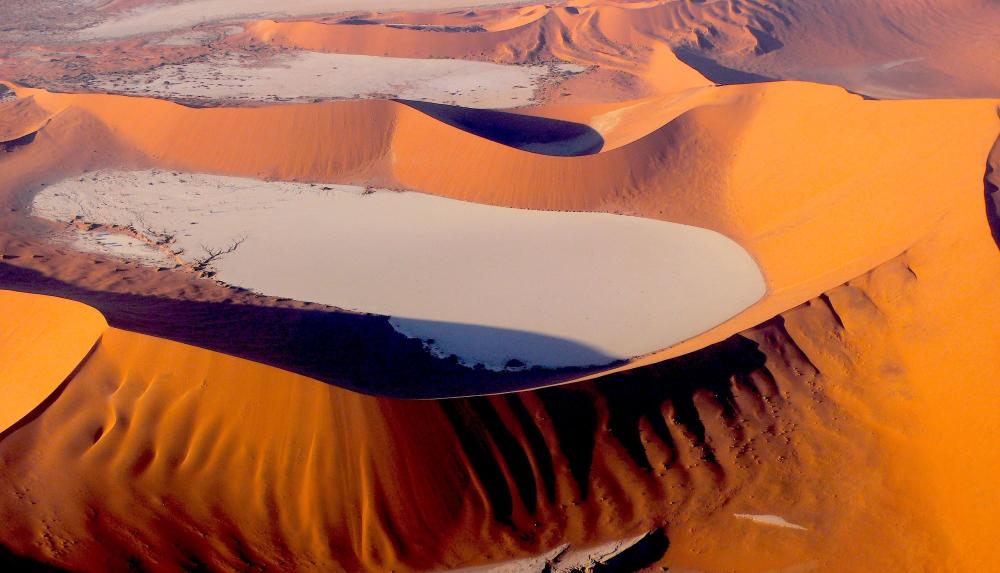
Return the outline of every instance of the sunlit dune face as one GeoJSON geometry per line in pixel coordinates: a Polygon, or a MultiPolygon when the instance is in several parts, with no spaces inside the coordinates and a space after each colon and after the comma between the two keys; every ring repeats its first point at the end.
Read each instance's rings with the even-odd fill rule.
{"type": "Polygon", "coordinates": [[[393,327],[408,336],[426,341],[429,351],[493,369],[602,365],[652,352],[684,340],[718,324],[754,303],[765,293],[764,278],[749,254],[734,242],[713,231],[685,225],[602,213],[547,212],[494,207],[415,193],[364,190],[356,187],[264,182],[238,178],[152,171],[102,172],[72,178],[46,188],[34,199],[34,213],[51,219],[116,225],[121,234],[73,230],[78,247],[170,267],[182,263],[213,274],[220,280],[266,294],[391,316],[393,327]]]}
{"type": "Polygon", "coordinates": [[[91,350],[107,326],[103,317],[98,311],[79,303],[63,299],[0,290],[0,397],[0,435],[32,411],[57,389],[91,350]]]}

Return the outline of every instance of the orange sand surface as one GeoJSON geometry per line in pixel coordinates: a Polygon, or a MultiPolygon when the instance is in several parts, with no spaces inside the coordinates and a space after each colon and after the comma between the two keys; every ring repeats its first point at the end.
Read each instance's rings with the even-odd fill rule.
{"type": "Polygon", "coordinates": [[[56,391],[95,345],[107,325],[100,313],[84,305],[67,300],[0,290],[0,392],[3,396],[3,405],[0,409],[0,434],[7,431],[56,391]]]}
{"type": "MultiPolygon", "coordinates": [[[[191,25],[157,21],[155,31],[123,39],[86,35],[132,16],[194,7],[129,0],[90,10],[77,0],[12,0],[0,13],[0,301],[0,564],[11,570],[148,571],[564,571],[580,560],[595,570],[706,572],[989,572],[996,563],[1000,421],[1000,98],[1000,5],[991,0],[800,0],[648,1],[586,0],[441,11],[340,11],[286,19],[265,15],[191,25]],[[395,332],[385,317],[255,293],[217,281],[211,271],[180,260],[158,266],[72,248],[67,234],[93,231],[166,250],[174,243],[156,230],[80,219],[59,223],[29,215],[37,191],[97,170],[155,170],[181,179],[191,173],[406,190],[507,208],[617,213],[707,228],[734,240],[754,258],[766,280],[766,296],[731,320],[683,342],[609,369],[476,370],[427,353],[421,343],[395,332]],[[220,54],[252,67],[311,52],[473,60],[549,67],[532,105],[504,111],[375,98],[288,104],[234,102],[225,93],[198,103],[106,94],[100,90],[168,65],[180,71],[220,54]]],[[[221,0],[214,14],[239,14],[221,0]]]]}

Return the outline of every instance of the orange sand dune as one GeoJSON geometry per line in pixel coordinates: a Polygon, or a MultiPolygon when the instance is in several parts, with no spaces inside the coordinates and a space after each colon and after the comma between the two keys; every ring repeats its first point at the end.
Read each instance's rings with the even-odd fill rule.
{"type": "Polygon", "coordinates": [[[488,398],[417,402],[365,397],[279,370],[175,343],[110,328],[52,404],[0,439],[0,511],[6,523],[2,541],[18,554],[85,572],[132,567],[166,571],[189,569],[424,570],[532,555],[566,542],[584,545],[664,526],[671,545],[659,563],[672,569],[753,572],[799,567],[850,572],[894,570],[986,571],[993,558],[992,520],[1000,506],[991,478],[1000,468],[995,442],[997,391],[1000,301],[990,290],[1000,278],[1000,261],[985,218],[980,194],[958,193],[905,251],[865,274],[724,342],[680,358],[581,384],[488,398]],[[736,516],[774,515],[797,528],[777,527],[736,516]]]}
{"type": "Polygon", "coordinates": [[[681,62],[661,39],[661,30],[668,26],[676,26],[682,9],[676,2],[642,9],[632,7],[604,6],[592,8],[532,6],[513,19],[505,19],[481,32],[442,32],[385,25],[330,24],[307,21],[286,22],[260,21],[247,25],[245,39],[283,46],[329,52],[425,58],[438,57],[483,59],[520,63],[539,61],[560,60],[625,72],[640,77],[658,94],[712,84],[700,74],[681,62]]]}
{"type": "Polygon", "coordinates": [[[873,4],[864,0],[791,2],[786,0],[767,0],[750,2],[703,2],[680,1],[628,3],[581,1],[562,6],[532,5],[513,16],[510,9],[475,12],[469,19],[486,31],[443,32],[397,27],[408,20],[421,25],[457,25],[462,19],[459,14],[372,16],[370,25],[261,21],[247,26],[247,37],[263,42],[312,50],[381,55],[472,58],[519,62],[555,59],[600,66],[638,77],[657,93],[677,86],[656,84],[660,79],[686,76],[676,57],[656,55],[668,42],[683,58],[717,83],[741,83],[771,78],[812,80],[838,84],[879,97],[992,97],[1000,93],[1000,63],[982,56],[1000,49],[996,28],[1000,25],[1000,6],[988,0],[900,0],[873,4]],[[669,67],[655,64],[671,60],[669,67]]]}
{"type": "Polygon", "coordinates": [[[0,101],[0,113],[4,119],[0,126],[0,144],[17,140],[38,131],[50,117],[43,109],[34,104],[31,97],[13,99],[6,101],[0,101]]]}
{"type": "MultiPolygon", "coordinates": [[[[143,158],[115,160],[114,166],[149,166],[270,178],[399,186],[455,198],[521,208],[620,212],[710,228],[735,239],[755,257],[768,281],[769,296],[727,324],[674,349],[652,355],[646,364],[718,341],[866,271],[904,251],[952,209],[956,196],[982,196],[982,167],[999,125],[993,101],[868,102],[834,87],[786,82],[718,88],[693,108],[637,140],[605,152],[577,157],[560,157],[527,152],[480,137],[400,103],[370,101],[239,109],[192,109],[161,101],[113,96],[52,94],[40,90],[18,89],[56,116],[44,131],[54,141],[74,139],[81,114],[107,127],[107,148],[125,147],[143,158]]],[[[45,158],[49,144],[42,143],[33,150],[45,158]]]]}
{"type": "MultiPolygon", "coordinates": [[[[666,33],[673,33],[700,20],[725,26],[731,37],[754,38],[750,33],[739,28],[748,17],[712,6],[681,2],[614,3],[610,2],[579,2],[572,6],[536,5],[522,8],[519,17],[511,19],[509,10],[488,11],[500,24],[482,23],[482,18],[477,18],[487,31],[445,33],[380,24],[378,19],[369,25],[299,21],[277,22],[265,19],[246,26],[247,36],[258,41],[313,50],[418,57],[485,57],[516,62],[544,60],[553,58],[581,62],[589,59],[596,63],[612,65],[616,62],[630,69],[645,59],[644,54],[666,33]]],[[[396,23],[414,17],[408,14],[392,18],[396,23]]],[[[433,16],[425,15],[419,23],[429,25],[433,16]]],[[[444,16],[442,23],[455,23],[454,17],[444,16]]]]}
{"type": "Polygon", "coordinates": [[[733,0],[728,2],[571,0],[562,4],[418,14],[356,14],[375,23],[255,22],[231,42],[326,51],[525,62],[562,60],[598,68],[564,80],[540,107],[515,114],[393,101],[352,101],[237,109],[195,109],[152,99],[58,93],[12,86],[18,97],[0,100],[0,286],[65,297],[0,291],[0,563],[15,571],[35,564],[77,571],[435,571],[540,555],[568,543],[575,549],[661,529],[667,540],[631,566],[712,573],[937,571],[963,573],[995,571],[1000,380],[1000,152],[998,100],[869,101],[840,88],[796,81],[715,87],[769,77],[826,82],[875,97],[1000,96],[1000,4],[991,0],[733,0]],[[525,208],[616,212],[707,227],[739,241],[761,266],[770,290],[761,302],[711,331],[612,371],[542,374],[519,385],[432,362],[418,341],[401,339],[382,318],[244,292],[180,269],[156,268],[78,251],[56,240],[67,229],[29,214],[35,190],[93,169],[155,168],[253,177],[407,188],[470,201],[525,208]],[[365,395],[335,385],[411,396],[431,386],[447,396],[568,382],[576,383],[499,395],[416,401],[365,395]],[[593,85],[615,86],[606,93],[586,94],[593,85]]]}
{"type": "Polygon", "coordinates": [[[90,352],[107,326],[106,322],[99,312],[87,306],[63,299],[0,290],[0,395],[4,396],[0,411],[0,435],[7,431],[56,391],[90,352]]]}

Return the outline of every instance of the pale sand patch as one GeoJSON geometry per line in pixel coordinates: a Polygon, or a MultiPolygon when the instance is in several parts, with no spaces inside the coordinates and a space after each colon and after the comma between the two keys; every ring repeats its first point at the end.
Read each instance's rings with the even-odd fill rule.
{"type": "Polygon", "coordinates": [[[151,5],[117,15],[108,20],[80,31],[79,35],[85,39],[105,39],[160,32],[190,27],[201,24],[239,18],[284,17],[311,15],[323,15],[356,10],[372,11],[381,10],[431,10],[478,6],[512,4],[508,1],[485,0],[286,0],[277,3],[273,0],[189,0],[176,4],[151,5]]]}
{"type": "Polygon", "coordinates": [[[759,514],[733,513],[734,517],[749,520],[760,524],[806,531],[805,527],[792,523],[779,516],[771,514],[759,514]]]}
{"type": "Polygon", "coordinates": [[[765,293],[764,279],[754,261],[738,244],[715,232],[690,226],[609,214],[519,210],[469,203],[412,192],[365,192],[357,187],[262,181],[240,178],[156,171],[101,172],[51,185],[35,196],[33,213],[56,221],[73,219],[155,230],[160,235],[176,235],[174,247],[187,262],[205,256],[204,246],[218,250],[245,238],[236,250],[212,264],[222,281],[272,295],[392,316],[393,327],[409,336],[433,341],[433,352],[458,355],[465,364],[502,368],[513,358],[529,365],[556,367],[598,365],[662,349],[711,328],[751,305],[765,293]]]}
{"type": "Polygon", "coordinates": [[[451,59],[422,59],[308,52],[304,51],[285,54],[264,65],[247,65],[235,57],[214,57],[209,60],[161,66],[143,73],[98,75],[91,84],[91,88],[105,92],[173,99],[198,99],[208,101],[242,100],[264,102],[339,98],[388,97],[482,108],[501,108],[527,105],[533,100],[536,84],[550,73],[547,66],[520,66],[451,59]]]}
{"type": "Polygon", "coordinates": [[[136,261],[148,266],[165,267],[173,267],[177,263],[168,254],[152,248],[148,243],[136,238],[123,234],[106,231],[87,231],[73,227],[69,232],[70,246],[80,251],[124,258],[136,261]]]}

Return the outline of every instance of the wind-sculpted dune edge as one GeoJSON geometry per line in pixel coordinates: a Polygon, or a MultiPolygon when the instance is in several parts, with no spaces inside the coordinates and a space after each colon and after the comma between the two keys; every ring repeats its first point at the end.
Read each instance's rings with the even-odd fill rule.
{"type": "Polygon", "coordinates": [[[0,392],[3,396],[3,405],[0,409],[0,436],[10,432],[61,389],[62,385],[84,361],[107,328],[107,323],[99,312],[82,304],[63,299],[0,290],[0,392]]]}

